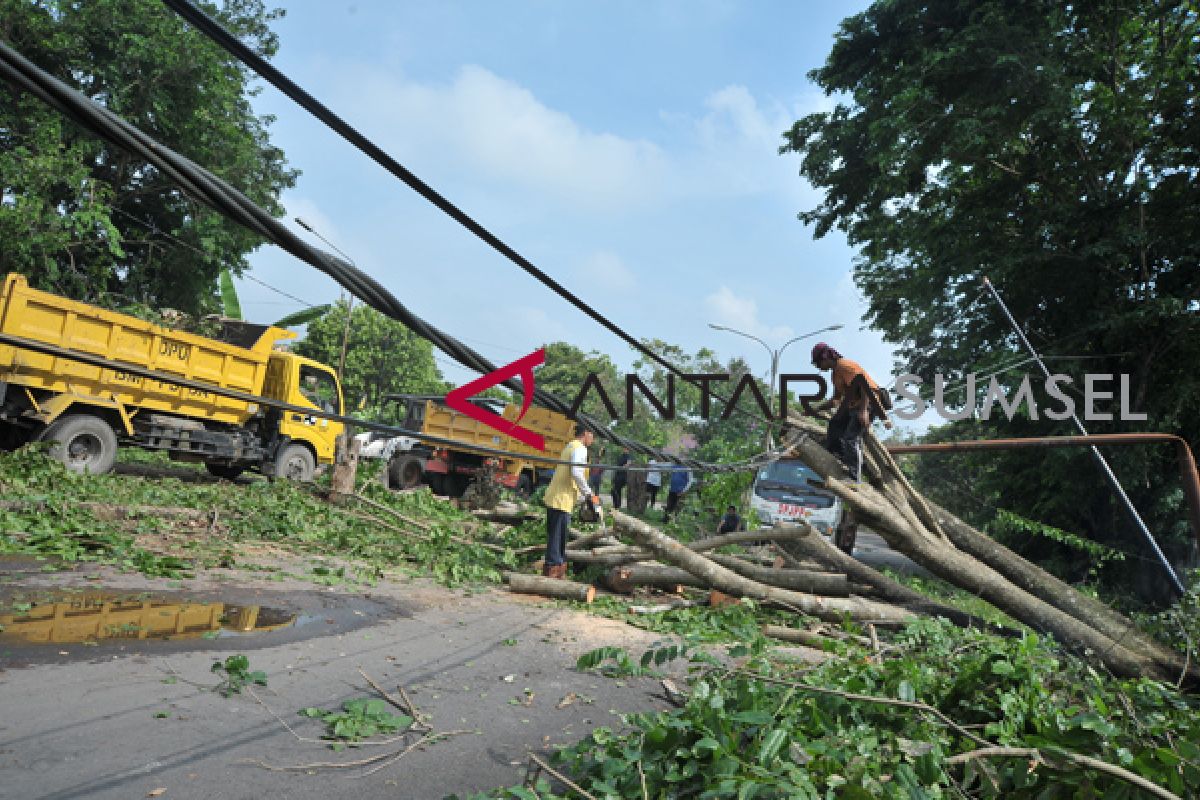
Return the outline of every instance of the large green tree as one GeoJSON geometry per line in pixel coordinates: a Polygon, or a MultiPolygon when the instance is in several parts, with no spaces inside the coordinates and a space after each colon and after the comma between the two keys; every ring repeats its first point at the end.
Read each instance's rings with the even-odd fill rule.
{"type": "MultiPolygon", "coordinates": [[[[785,134],[787,149],[803,154],[801,173],[824,192],[823,202],[799,216],[821,236],[839,228],[858,249],[854,278],[869,300],[868,320],[900,348],[906,370],[924,376],[989,371],[1020,354],[1011,329],[994,303],[980,294],[983,275],[992,279],[1038,349],[1055,356],[1087,356],[1050,360],[1051,370],[1072,375],[1080,387],[1082,372],[1132,375],[1134,408],[1148,412],[1147,422],[1092,422],[1092,432],[1150,429],[1181,433],[1196,447],[1200,439],[1200,255],[1200,119],[1196,97],[1200,74],[1200,18],[1196,2],[1105,2],[888,0],[844,21],[827,62],[809,76],[838,101],[833,110],[806,116],[785,134]]],[[[1087,455],[1066,456],[992,455],[972,487],[987,506],[1008,507],[1144,554],[1087,455]]],[[[1167,534],[1177,554],[1186,546],[1172,454],[1161,449],[1111,451],[1119,473],[1157,534],[1167,534]]],[[[1070,433],[1070,423],[994,417],[943,437],[1070,433]]]]}
{"type": "MultiPolygon", "coordinates": [[[[24,272],[37,286],[104,305],[166,306],[193,313],[217,310],[216,285],[222,267],[237,273],[246,267],[246,256],[261,242],[256,235],[189,200],[157,170],[81,130],[37,99],[0,83],[0,261],[0,272],[24,272]]],[[[254,92],[248,71],[155,0],[39,0],[0,0],[0,36],[25,56],[166,145],[213,171],[275,214],[283,213],[277,198],[297,177],[266,133],[270,118],[254,114],[250,100],[254,92]]],[[[262,56],[272,56],[279,45],[269,26],[283,12],[266,10],[262,0],[228,0],[200,5],[262,56]]]]}
{"type": "MultiPolygon", "coordinates": [[[[432,345],[397,322],[364,305],[357,305],[351,312],[342,383],[347,406],[352,410],[361,406],[377,411],[383,408],[385,395],[394,393],[441,394],[449,389],[434,361],[432,345]]],[[[295,347],[297,353],[327,364],[336,370],[341,358],[343,335],[346,329],[346,301],[340,301],[320,318],[308,324],[305,336],[295,347]]]]}

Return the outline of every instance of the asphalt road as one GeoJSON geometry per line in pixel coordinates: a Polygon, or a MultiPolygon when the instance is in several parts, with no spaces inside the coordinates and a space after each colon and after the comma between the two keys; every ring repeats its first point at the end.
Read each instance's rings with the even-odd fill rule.
{"type": "MultiPolygon", "coordinates": [[[[437,798],[521,782],[529,751],[576,741],[595,727],[618,725],[617,712],[667,707],[657,682],[646,679],[618,682],[572,669],[579,653],[613,643],[639,653],[657,637],[622,624],[528,602],[497,590],[469,596],[422,583],[381,585],[369,591],[371,606],[358,624],[329,609],[356,611],[354,592],[247,580],[244,572],[198,579],[188,589],[217,593],[236,581],[240,595],[261,593],[262,600],[310,611],[317,619],[298,631],[275,631],[240,640],[192,641],[184,648],[133,639],[90,649],[78,644],[52,646],[49,653],[0,646],[0,798],[34,800],[173,798],[437,798]],[[303,707],[339,708],[345,700],[374,694],[358,672],[360,666],[390,692],[402,684],[438,731],[472,731],[414,750],[392,765],[363,778],[363,769],[270,771],[255,761],[276,767],[357,760],[384,752],[399,752],[415,736],[390,746],[333,752],[319,740],[321,724],[298,714],[303,707]],[[245,694],[226,698],[198,686],[217,683],[209,666],[232,652],[242,652],[270,678],[255,698],[245,694]]],[[[166,588],[165,582],[103,573],[101,583],[129,588],[166,588]]],[[[95,588],[83,575],[22,575],[20,584],[64,582],[95,588]]]]}
{"type": "Polygon", "coordinates": [[[858,532],[853,556],[862,563],[877,569],[886,567],[904,575],[931,577],[929,572],[902,554],[893,550],[879,535],[868,529],[860,528],[858,532]]]}

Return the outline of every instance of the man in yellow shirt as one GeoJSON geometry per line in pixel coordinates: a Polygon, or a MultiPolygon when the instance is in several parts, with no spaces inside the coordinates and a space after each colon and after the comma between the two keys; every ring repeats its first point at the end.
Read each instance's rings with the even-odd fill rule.
{"type": "Polygon", "coordinates": [[[602,513],[598,495],[594,494],[587,481],[587,448],[594,440],[594,434],[582,424],[575,424],[575,438],[563,449],[559,460],[571,463],[558,465],[544,496],[544,502],[547,508],[547,544],[542,575],[560,579],[565,578],[567,569],[565,551],[571,516],[575,506],[581,496],[595,507],[598,513],[602,513]]]}
{"type": "Polygon", "coordinates": [[[822,410],[836,406],[837,410],[828,424],[826,448],[845,464],[851,478],[858,482],[861,469],[861,439],[864,432],[869,429],[872,418],[881,418],[890,427],[886,412],[881,403],[879,386],[859,363],[843,357],[836,349],[821,341],[812,348],[812,365],[823,371],[832,371],[831,379],[834,391],[833,398],[815,408],[822,410]]]}

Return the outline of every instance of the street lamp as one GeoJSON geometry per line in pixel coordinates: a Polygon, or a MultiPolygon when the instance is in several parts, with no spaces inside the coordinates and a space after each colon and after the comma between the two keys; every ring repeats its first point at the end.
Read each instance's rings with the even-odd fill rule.
{"type": "MultiPolygon", "coordinates": [[[[337,375],[339,382],[344,381],[344,367],[351,321],[351,313],[354,299],[353,294],[348,293],[346,320],[343,332],[337,375]]],[[[300,217],[294,217],[295,222],[307,231],[314,235],[344,258],[349,263],[357,269],[356,265],[352,258],[317,231],[300,217]]]]}
{"type": "MultiPolygon", "coordinates": [[[[768,406],[773,412],[774,389],[780,358],[785,349],[794,342],[826,332],[842,329],[843,324],[837,324],[795,337],[786,342],[779,349],[774,349],[761,339],[748,333],[717,324],[709,323],[709,327],[715,330],[730,332],[754,340],[763,346],[771,356],[771,375],[768,387],[768,406]]],[[[767,449],[772,448],[772,426],[768,420],[766,435],[764,442],[767,449]]]]}

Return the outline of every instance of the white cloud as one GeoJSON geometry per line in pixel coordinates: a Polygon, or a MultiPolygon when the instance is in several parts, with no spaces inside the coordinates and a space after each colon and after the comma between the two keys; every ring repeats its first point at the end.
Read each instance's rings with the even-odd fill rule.
{"type": "Polygon", "coordinates": [[[597,251],[588,256],[575,271],[578,279],[582,283],[611,292],[624,292],[634,288],[637,279],[620,257],[610,251],[597,251]]]}
{"type": "Polygon", "coordinates": [[[540,192],[557,201],[588,209],[602,210],[642,204],[656,196],[666,167],[666,157],[654,143],[586,129],[567,114],[547,107],[527,89],[476,65],[465,65],[449,85],[422,84],[400,76],[360,68],[347,84],[355,88],[346,105],[366,109],[372,134],[390,153],[419,154],[425,159],[450,160],[460,168],[470,168],[474,180],[480,175],[540,192]]]}
{"type": "Polygon", "coordinates": [[[796,334],[790,326],[767,326],[759,320],[757,303],[754,299],[740,296],[727,286],[721,286],[718,290],[705,297],[705,306],[716,323],[763,339],[769,345],[781,343],[796,334]]]}

